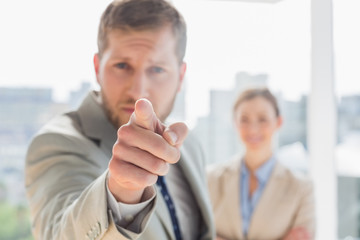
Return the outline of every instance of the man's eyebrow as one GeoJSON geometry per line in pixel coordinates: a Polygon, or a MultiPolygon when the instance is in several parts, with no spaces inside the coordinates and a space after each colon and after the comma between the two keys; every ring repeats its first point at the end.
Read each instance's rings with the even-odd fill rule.
{"type": "Polygon", "coordinates": [[[126,56],[122,56],[121,53],[116,54],[112,55],[111,59],[112,58],[118,60],[126,61],[130,61],[130,58],[126,56]]]}
{"type": "Polygon", "coordinates": [[[168,61],[160,60],[161,59],[157,60],[151,59],[149,61],[150,64],[161,65],[165,65],[169,62],[168,61]]]}

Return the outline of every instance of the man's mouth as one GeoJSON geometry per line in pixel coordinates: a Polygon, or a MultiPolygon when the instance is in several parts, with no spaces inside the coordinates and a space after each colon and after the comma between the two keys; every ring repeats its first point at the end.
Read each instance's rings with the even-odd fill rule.
{"type": "Polygon", "coordinates": [[[122,110],[127,113],[130,114],[132,114],[134,111],[134,107],[123,107],[122,110]]]}

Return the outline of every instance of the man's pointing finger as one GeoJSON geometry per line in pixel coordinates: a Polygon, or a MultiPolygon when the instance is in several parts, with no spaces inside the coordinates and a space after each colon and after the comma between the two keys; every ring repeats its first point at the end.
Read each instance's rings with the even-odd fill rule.
{"type": "Polygon", "coordinates": [[[153,109],[153,107],[150,101],[144,98],[137,100],[135,104],[135,108],[134,112],[131,117],[131,121],[132,121],[139,126],[146,129],[162,134],[164,127],[163,125],[157,117],[153,109]]]}

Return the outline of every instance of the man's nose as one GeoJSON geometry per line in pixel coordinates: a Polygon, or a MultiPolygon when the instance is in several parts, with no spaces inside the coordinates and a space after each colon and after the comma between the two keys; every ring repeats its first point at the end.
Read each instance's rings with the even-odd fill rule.
{"type": "Polygon", "coordinates": [[[136,100],[140,98],[148,97],[148,80],[145,72],[134,72],[134,73],[131,77],[131,78],[129,82],[128,93],[132,98],[136,100]]]}

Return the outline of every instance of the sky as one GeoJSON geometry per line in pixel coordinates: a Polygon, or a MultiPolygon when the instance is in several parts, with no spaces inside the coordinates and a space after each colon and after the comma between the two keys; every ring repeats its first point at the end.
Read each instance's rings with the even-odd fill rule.
{"type": "MultiPolygon", "coordinates": [[[[283,0],[275,4],[255,3],[233,1],[197,0],[174,0],[174,4],[184,16],[188,26],[188,46],[185,59],[188,65],[186,77],[186,85],[189,121],[194,121],[198,117],[208,113],[209,89],[231,89],[234,85],[234,77],[237,72],[242,71],[252,74],[268,74],[270,89],[283,92],[286,98],[293,99],[309,92],[310,86],[310,0],[283,0]]],[[[96,43],[97,28],[101,13],[112,0],[92,1],[84,0],[70,1],[34,0],[30,1],[19,0],[17,1],[0,1],[0,87],[8,86],[13,87],[23,86],[30,87],[54,87],[55,100],[64,101],[70,91],[79,88],[82,80],[90,82],[97,88],[92,62],[93,56],[97,50],[96,43]]],[[[360,92],[360,74],[357,70],[360,56],[360,34],[358,29],[360,4],[358,0],[336,0],[334,4],[335,53],[336,93],[342,95],[360,92]]]]}

